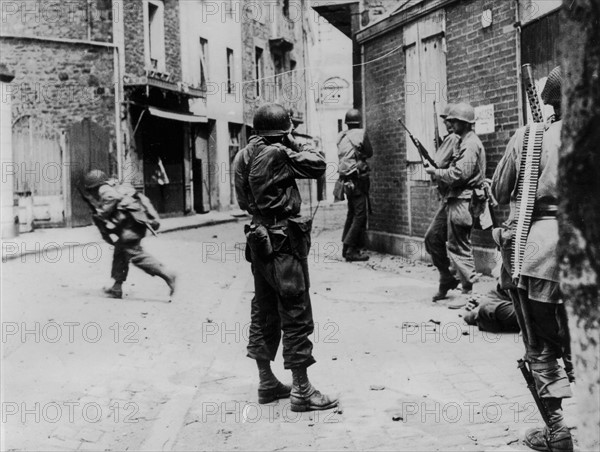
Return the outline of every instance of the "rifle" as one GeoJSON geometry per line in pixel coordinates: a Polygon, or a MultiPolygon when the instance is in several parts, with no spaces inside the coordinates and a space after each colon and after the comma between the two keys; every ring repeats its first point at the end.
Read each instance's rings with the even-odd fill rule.
{"type": "Polygon", "coordinates": [[[439,134],[439,128],[437,111],[436,107],[436,103],[437,102],[433,101],[433,106],[434,128],[434,139],[436,151],[438,150],[442,143],[442,140],[439,134]]]}
{"type": "Polygon", "coordinates": [[[79,187],[77,187],[80,194],[84,201],[90,208],[92,212],[92,220],[95,225],[98,229],[101,234],[102,238],[108,243],[112,245],[116,244],[118,240],[118,237],[115,224],[109,221],[102,218],[98,213],[97,208],[94,204],[89,198],[87,194],[79,187]]]}
{"type": "Polygon", "coordinates": [[[532,69],[530,64],[523,64],[522,67],[522,80],[526,93],[529,103],[533,119],[534,122],[539,123],[544,122],[544,119],[541,107],[537,93],[537,89],[533,78],[532,69]]]}
{"type": "Polygon", "coordinates": [[[438,167],[437,165],[431,157],[425,147],[421,144],[419,140],[411,134],[409,130],[400,118],[398,118],[398,122],[401,124],[408,134],[411,140],[417,149],[424,163],[425,159],[431,166],[437,169],[438,167]]]}
{"type": "Polygon", "coordinates": [[[522,359],[518,359],[518,367],[521,371],[529,389],[532,395],[540,413],[544,422],[548,427],[550,426],[549,419],[549,414],[547,409],[537,392],[534,379],[529,368],[526,362],[522,359]]]}

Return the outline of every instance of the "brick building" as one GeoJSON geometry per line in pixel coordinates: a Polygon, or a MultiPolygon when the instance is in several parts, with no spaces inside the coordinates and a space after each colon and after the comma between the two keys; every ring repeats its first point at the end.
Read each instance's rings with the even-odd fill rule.
{"type": "MultiPolygon", "coordinates": [[[[487,174],[490,178],[512,133],[527,120],[520,84],[520,68],[522,63],[532,63],[538,78],[544,76],[558,62],[555,40],[557,34],[559,1],[535,2],[529,0],[496,2],[471,0],[412,0],[408,2],[375,2],[366,0],[361,3],[362,18],[361,27],[353,30],[353,38],[362,49],[363,105],[367,127],[375,152],[372,162],[372,193],[373,214],[369,219],[368,241],[372,248],[400,254],[410,259],[429,259],[421,241],[438,205],[436,190],[423,168],[417,150],[396,121],[401,118],[426,147],[433,151],[434,124],[433,101],[439,113],[447,102],[470,102],[476,109],[476,130],[487,150],[487,174]],[[542,30],[545,38],[540,41],[539,35],[542,30]]],[[[477,268],[488,272],[495,262],[495,254],[486,231],[473,231],[477,268]]],[[[436,118],[441,134],[445,133],[443,123],[436,118]]],[[[497,214],[501,219],[506,212],[498,210],[497,214]]]]}
{"type": "Polygon", "coordinates": [[[23,206],[20,217],[32,219],[36,226],[76,226],[90,224],[88,209],[77,192],[84,172],[98,167],[144,191],[163,215],[180,215],[212,209],[228,209],[235,204],[230,167],[233,157],[249,136],[253,110],[264,101],[279,101],[294,110],[297,121],[307,121],[306,82],[304,71],[293,69],[305,67],[308,28],[305,19],[306,1],[244,2],[237,0],[76,0],[63,3],[47,0],[0,0],[2,15],[0,50],[2,61],[17,76],[3,94],[12,95],[14,163],[9,170],[15,174],[15,192],[23,206]]]}

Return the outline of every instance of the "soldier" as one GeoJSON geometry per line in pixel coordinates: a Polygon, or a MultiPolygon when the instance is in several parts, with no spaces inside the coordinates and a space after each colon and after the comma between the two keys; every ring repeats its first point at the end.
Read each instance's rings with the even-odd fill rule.
{"type": "Polygon", "coordinates": [[[521,172],[520,163],[525,154],[524,139],[527,127],[519,129],[512,137],[493,177],[492,190],[500,204],[510,204],[511,208],[509,219],[504,229],[494,229],[494,239],[503,251],[503,286],[508,289],[513,300],[523,335],[526,352],[525,359],[529,364],[538,395],[543,405],[539,409],[546,412],[547,426],[528,430],[525,436],[525,442],[530,448],[541,451],[564,452],[574,451],[571,434],[563,418],[562,399],[572,396],[570,383],[573,379],[566,312],[559,292],[559,269],[557,252],[558,236],[557,210],[558,198],[558,168],[561,127],[561,88],[562,80],[560,67],[551,70],[541,96],[544,103],[553,106],[555,114],[540,132],[542,136],[541,153],[530,229],[526,232],[526,249],[535,249],[535,253],[528,253],[521,265],[520,277],[512,280],[511,246],[516,237],[514,227],[521,215],[517,210],[516,198],[522,197],[524,203],[529,194],[520,192],[519,181],[525,177],[521,172]],[[558,364],[559,357],[563,359],[567,370],[558,364]]]}
{"type": "Polygon", "coordinates": [[[345,116],[345,122],[349,129],[339,133],[337,140],[340,179],[344,185],[344,193],[348,200],[348,211],[342,237],[343,245],[342,255],[348,261],[367,261],[369,257],[360,253],[360,248],[367,222],[367,216],[369,205],[368,195],[370,186],[369,175],[369,168],[365,159],[372,157],[373,151],[365,131],[361,126],[361,115],[358,109],[350,109],[345,116]]]}
{"type": "Polygon", "coordinates": [[[252,224],[245,228],[247,240],[247,258],[251,263],[255,287],[255,295],[252,301],[250,335],[246,355],[257,362],[259,376],[258,403],[267,403],[286,397],[291,397],[291,410],[297,412],[328,409],[337,406],[337,400],[322,394],[313,387],[307,376],[307,368],[315,362],[309,337],[314,328],[309,290],[307,258],[310,246],[311,217],[299,217],[301,200],[295,179],[316,179],[326,171],[326,161],[309,144],[299,145],[291,135],[292,125],[288,112],[279,104],[265,104],[257,110],[253,120],[255,135],[250,138],[249,144],[236,155],[234,163],[236,193],[240,208],[252,214],[252,224]],[[282,384],[271,371],[270,363],[275,357],[283,331],[283,367],[292,371],[292,387],[282,384]]]}
{"type": "Polygon", "coordinates": [[[452,106],[446,119],[450,124],[453,131],[458,137],[454,152],[448,168],[440,168],[436,169],[429,165],[425,165],[425,170],[436,178],[438,182],[447,188],[443,207],[447,216],[447,252],[449,260],[445,261],[442,255],[438,252],[440,246],[433,246],[429,242],[429,252],[436,255],[434,263],[440,272],[440,284],[438,293],[434,295],[433,302],[446,297],[448,290],[458,287],[459,279],[462,286],[462,292],[466,294],[471,293],[473,285],[477,278],[475,271],[470,237],[473,224],[473,203],[475,199],[474,190],[481,191],[485,179],[486,157],[483,145],[478,137],[472,129],[475,119],[474,107],[466,103],[459,103],[452,106]],[[452,276],[448,263],[451,263],[459,278],[458,280],[452,276]]]}
{"type": "MultiPolygon", "coordinates": [[[[431,255],[434,266],[438,269],[440,276],[438,293],[434,295],[432,301],[437,301],[445,298],[448,291],[457,287],[459,282],[452,273],[447,251],[448,229],[448,214],[447,210],[448,204],[447,200],[450,188],[446,183],[437,178],[437,188],[442,201],[425,235],[424,241],[427,252],[431,255]]],[[[459,138],[454,132],[451,123],[447,119],[448,113],[454,104],[447,104],[440,116],[443,120],[448,133],[434,156],[434,160],[438,168],[445,169],[449,167],[459,138]]]]}
{"type": "MultiPolygon", "coordinates": [[[[117,186],[115,182],[109,180],[105,173],[99,170],[93,170],[84,176],[84,185],[88,198],[95,211],[95,222],[100,225],[109,224],[113,226],[115,237],[111,276],[114,281],[113,287],[103,289],[110,297],[119,299],[123,296],[122,285],[126,280],[130,262],[152,276],[158,276],[166,282],[170,289],[170,296],[175,292],[176,275],[169,271],[158,261],[144,250],[141,245],[141,241],[149,227],[156,229],[158,225],[158,215],[147,198],[139,193],[129,184],[124,184],[117,186]]],[[[102,231],[103,237],[107,237],[106,231],[102,231]]]]}

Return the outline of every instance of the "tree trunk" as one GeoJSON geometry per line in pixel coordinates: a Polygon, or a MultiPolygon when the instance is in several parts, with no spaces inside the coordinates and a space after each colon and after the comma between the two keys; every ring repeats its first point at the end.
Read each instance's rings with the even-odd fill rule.
{"type": "Polygon", "coordinates": [[[563,86],[563,111],[564,119],[559,181],[561,190],[561,200],[559,222],[561,237],[559,248],[561,259],[561,285],[570,317],[571,341],[576,377],[575,394],[579,418],[566,421],[576,423],[580,450],[598,450],[600,445],[600,333],[600,311],[598,286],[600,269],[600,0],[563,0],[561,27],[561,39],[563,86]]]}

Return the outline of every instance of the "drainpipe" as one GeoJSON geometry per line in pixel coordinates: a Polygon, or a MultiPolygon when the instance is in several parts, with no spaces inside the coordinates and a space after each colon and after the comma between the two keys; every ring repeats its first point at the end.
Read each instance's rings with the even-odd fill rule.
{"type": "Polygon", "coordinates": [[[115,1],[112,8],[116,8],[112,15],[118,19],[113,21],[113,25],[114,63],[114,74],[115,92],[114,97],[115,123],[117,162],[117,174],[119,182],[123,180],[123,173],[125,138],[122,131],[122,107],[124,104],[124,98],[123,79],[125,63],[124,58],[124,42],[125,38],[124,34],[124,10],[122,1],[115,1]]]}
{"type": "MultiPolygon", "coordinates": [[[[11,97],[8,93],[8,85],[14,78],[14,74],[11,73],[4,64],[0,64],[0,89],[3,94],[4,99],[0,103],[0,108],[1,112],[0,117],[0,158],[2,163],[2,167],[8,168],[14,162],[12,146],[12,120],[11,97]]],[[[16,215],[14,204],[14,174],[10,171],[3,171],[1,198],[1,238],[4,239],[15,237],[18,233],[18,223],[15,221],[16,215]]]]}

